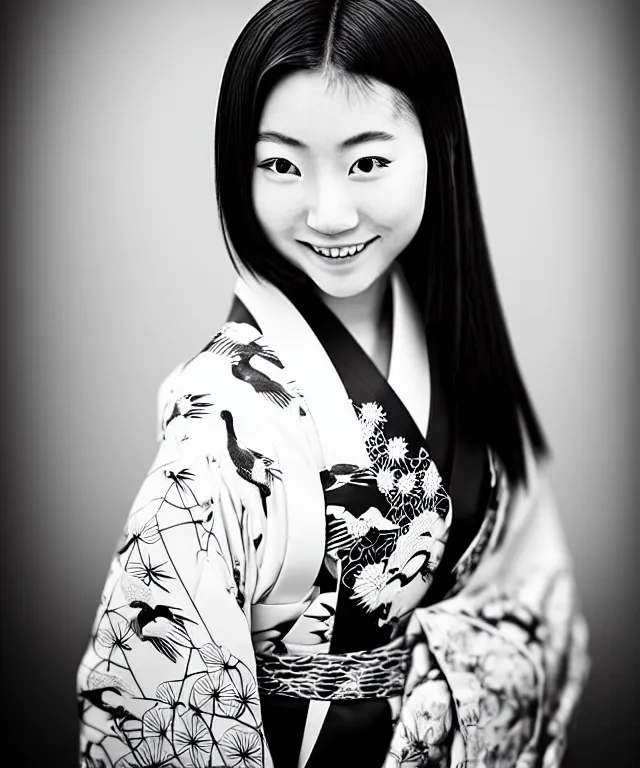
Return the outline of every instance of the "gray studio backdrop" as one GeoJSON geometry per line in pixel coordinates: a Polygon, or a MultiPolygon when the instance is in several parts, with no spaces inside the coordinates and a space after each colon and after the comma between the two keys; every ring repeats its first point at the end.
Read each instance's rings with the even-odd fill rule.
{"type": "MultiPolygon", "coordinates": [[[[21,763],[73,765],[76,741],[74,681],[110,558],[133,498],[155,454],[156,390],[173,366],[199,350],[227,315],[234,278],[217,223],[211,168],[213,121],[222,69],[235,36],[263,2],[71,2],[29,3],[12,63],[5,155],[8,175],[9,289],[6,301],[6,436],[11,461],[7,481],[14,502],[5,514],[4,563],[12,652],[16,654],[11,701],[25,733],[21,763]]],[[[637,422],[633,302],[635,284],[633,207],[637,92],[626,4],[591,0],[424,0],[448,39],[458,67],[492,256],[514,344],[528,386],[555,451],[553,478],[590,624],[595,665],[573,744],[578,766],[630,764],[630,668],[637,629],[636,566],[637,422]]]]}

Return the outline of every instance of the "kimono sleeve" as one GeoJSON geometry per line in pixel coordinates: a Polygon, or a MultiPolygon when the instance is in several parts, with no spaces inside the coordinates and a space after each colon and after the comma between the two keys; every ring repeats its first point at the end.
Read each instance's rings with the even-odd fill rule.
{"type": "Polygon", "coordinates": [[[85,768],[139,766],[212,766],[243,765],[259,768],[271,765],[262,725],[250,631],[250,606],[256,575],[255,548],[248,544],[257,534],[238,497],[225,455],[225,433],[217,396],[209,380],[187,368],[175,371],[161,384],[158,395],[159,449],[130,510],[123,535],[114,553],[86,651],[77,672],[77,691],[80,725],[80,765],[85,768]]]}
{"type": "Polygon", "coordinates": [[[549,479],[538,467],[531,469],[527,488],[521,487],[511,500],[509,530],[491,562],[481,564],[476,575],[456,597],[415,612],[409,630],[416,640],[413,663],[386,767],[412,765],[410,758],[426,748],[435,765],[456,767],[471,764],[524,768],[559,768],[564,757],[569,729],[587,679],[590,666],[587,625],[580,609],[572,567],[549,479]]]}

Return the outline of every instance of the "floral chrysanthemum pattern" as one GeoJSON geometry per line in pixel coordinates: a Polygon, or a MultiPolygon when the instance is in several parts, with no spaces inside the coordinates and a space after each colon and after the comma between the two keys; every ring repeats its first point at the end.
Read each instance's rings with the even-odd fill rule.
{"type": "MultiPolygon", "coordinates": [[[[403,435],[386,436],[387,414],[378,402],[366,402],[359,405],[353,403],[371,464],[362,480],[371,484],[379,492],[379,503],[357,516],[347,500],[342,513],[329,506],[333,517],[328,526],[328,548],[341,562],[341,582],[362,609],[377,614],[380,625],[397,620],[417,605],[427,590],[441,559],[451,523],[451,501],[442,484],[439,471],[423,446],[414,452],[403,435]]],[[[358,484],[353,485],[354,504],[358,506],[358,484]]],[[[333,504],[330,491],[326,498],[333,504]]]]}
{"type": "MultiPolygon", "coordinates": [[[[453,585],[443,601],[427,608],[418,607],[440,562],[451,523],[452,505],[437,468],[425,449],[406,440],[379,402],[352,403],[370,461],[367,467],[339,463],[321,472],[327,519],[326,561],[332,565],[313,589],[298,618],[250,632],[257,577],[268,541],[266,520],[287,519],[272,490],[285,487],[274,456],[288,449],[283,439],[271,456],[265,455],[275,443],[260,432],[251,416],[265,408],[289,425],[291,414],[307,415],[307,405],[283,365],[256,328],[232,323],[183,368],[162,401],[159,452],[135,501],[111,564],[86,653],[78,673],[78,704],[81,723],[81,768],[222,768],[264,768],[268,761],[253,651],[287,654],[287,643],[319,655],[329,650],[342,610],[368,631],[416,633],[428,664],[408,669],[411,685],[392,699],[394,733],[384,768],[498,766],[559,768],[567,725],[581,693],[588,668],[585,625],[578,613],[572,578],[558,549],[553,550],[555,531],[529,540],[514,557],[506,536],[508,514],[503,507],[512,495],[498,463],[492,465],[492,493],[480,531],[451,574],[453,585]],[[463,590],[488,555],[507,565],[503,581],[463,590]],[[234,386],[225,390],[226,409],[207,387],[220,371],[234,386]],[[211,376],[210,359],[223,363],[211,376]]],[[[350,699],[360,682],[346,678],[341,694],[350,699]]],[[[547,498],[535,499],[542,517],[552,508],[547,498]]]]}

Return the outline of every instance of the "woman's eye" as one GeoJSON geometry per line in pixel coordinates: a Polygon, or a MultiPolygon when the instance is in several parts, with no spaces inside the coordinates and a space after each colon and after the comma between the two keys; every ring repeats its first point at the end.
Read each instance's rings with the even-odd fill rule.
{"type": "Polygon", "coordinates": [[[351,167],[354,168],[360,164],[360,166],[363,171],[363,175],[370,175],[375,168],[383,168],[388,166],[391,161],[380,157],[364,157],[366,158],[361,158],[351,167]]]}
{"type": "MultiPolygon", "coordinates": [[[[259,167],[269,170],[277,175],[301,175],[296,166],[284,158],[274,158],[259,164],[259,167]],[[293,174],[289,172],[293,169],[293,174]]],[[[353,164],[352,169],[359,166],[361,170],[361,174],[355,175],[370,175],[375,168],[383,168],[388,166],[391,161],[381,157],[365,157],[360,159],[353,164]]]]}
{"type": "MultiPolygon", "coordinates": [[[[297,168],[289,161],[283,158],[275,158],[261,163],[259,167],[268,169],[277,175],[292,175],[287,173],[288,168],[294,168],[297,172],[297,168]],[[275,164],[275,169],[271,167],[275,164]]],[[[295,175],[300,175],[298,171],[295,175]]]]}

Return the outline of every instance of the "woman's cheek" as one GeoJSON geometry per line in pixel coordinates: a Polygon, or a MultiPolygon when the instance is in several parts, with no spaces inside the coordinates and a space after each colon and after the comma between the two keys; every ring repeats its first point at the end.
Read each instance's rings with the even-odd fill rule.
{"type": "Polygon", "coordinates": [[[399,169],[399,172],[389,178],[388,183],[380,187],[379,202],[378,207],[381,213],[386,211],[386,215],[395,219],[402,219],[423,208],[426,195],[426,173],[419,173],[414,169],[399,169]]]}
{"type": "Polygon", "coordinates": [[[274,204],[274,201],[267,196],[259,193],[254,196],[254,204],[256,215],[260,223],[265,230],[273,233],[279,229],[279,221],[278,206],[274,204]]]}
{"type": "Polygon", "coordinates": [[[268,188],[264,184],[258,187],[255,198],[257,215],[264,221],[264,225],[275,231],[281,231],[285,229],[289,229],[293,220],[297,215],[300,209],[299,195],[293,190],[287,190],[273,189],[275,184],[268,188]]]}
{"type": "Polygon", "coordinates": [[[419,210],[424,207],[424,202],[426,198],[426,189],[428,173],[426,154],[420,153],[414,153],[398,161],[396,173],[391,176],[389,180],[391,186],[389,193],[398,209],[414,211],[419,210]]]}

